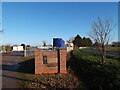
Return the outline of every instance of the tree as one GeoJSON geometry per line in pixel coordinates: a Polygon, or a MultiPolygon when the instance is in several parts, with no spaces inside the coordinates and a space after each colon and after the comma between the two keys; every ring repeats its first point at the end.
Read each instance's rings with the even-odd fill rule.
{"type": "Polygon", "coordinates": [[[112,24],[111,20],[107,18],[103,20],[102,21],[100,17],[98,17],[98,20],[93,22],[92,25],[92,31],[89,32],[89,36],[95,41],[93,42],[98,42],[101,49],[102,63],[104,64],[106,61],[106,52],[105,47],[106,49],[105,45],[109,43],[111,41],[110,34],[110,33],[112,29],[112,24]]]}
{"type": "Polygon", "coordinates": [[[81,41],[82,45],[80,45],[84,47],[88,44],[87,43],[86,37],[83,37],[82,39],[82,43],[81,41]]]}
{"type": "Polygon", "coordinates": [[[83,37],[82,39],[78,34],[74,39],[73,42],[73,44],[79,47],[81,47],[92,46],[92,42],[90,38],[83,37]]]}
{"type": "Polygon", "coordinates": [[[5,48],[5,49],[7,52],[12,51],[12,47],[10,45],[6,45],[5,48]]]}
{"type": "Polygon", "coordinates": [[[26,50],[30,50],[30,45],[26,45],[26,50]]]}
{"type": "Polygon", "coordinates": [[[73,44],[79,47],[80,47],[82,43],[82,39],[78,34],[73,41],[73,44]]]}
{"type": "Polygon", "coordinates": [[[88,47],[92,46],[92,40],[90,38],[86,38],[87,45],[85,46],[90,46],[88,47]]]}
{"type": "Polygon", "coordinates": [[[69,40],[70,41],[72,42],[75,38],[76,37],[70,37],[69,40]]]}
{"type": "Polygon", "coordinates": [[[117,42],[112,42],[112,46],[115,47],[120,47],[120,42],[119,41],[117,42]]]}
{"type": "Polygon", "coordinates": [[[24,51],[25,49],[25,44],[21,44],[21,46],[23,46],[24,51]]]}
{"type": "Polygon", "coordinates": [[[93,47],[99,47],[99,43],[97,42],[96,41],[93,45],[93,47]]]}
{"type": "Polygon", "coordinates": [[[83,37],[82,42],[82,46],[84,47],[88,46],[88,47],[92,46],[92,42],[90,38],[83,37]]]}
{"type": "Polygon", "coordinates": [[[5,30],[0,30],[0,32],[3,32],[5,30]]]}
{"type": "MultiPolygon", "coordinates": [[[[0,30],[0,34],[2,32],[4,32],[4,30],[0,30]]],[[[1,23],[0,23],[1,26],[3,24],[1,23]]]]}
{"type": "Polygon", "coordinates": [[[26,47],[30,47],[30,45],[26,45],[26,47]]]}
{"type": "MultiPolygon", "coordinates": [[[[4,30],[0,30],[0,33],[4,32],[4,30]]],[[[0,45],[1,43],[1,36],[0,38],[0,45]]]]}
{"type": "Polygon", "coordinates": [[[47,46],[47,42],[45,41],[43,41],[43,46],[47,46]]]}

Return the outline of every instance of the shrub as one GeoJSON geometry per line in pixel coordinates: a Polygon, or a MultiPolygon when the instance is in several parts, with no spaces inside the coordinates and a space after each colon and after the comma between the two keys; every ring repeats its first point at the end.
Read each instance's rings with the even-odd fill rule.
{"type": "Polygon", "coordinates": [[[98,89],[107,90],[112,90],[110,89],[119,90],[120,88],[120,62],[117,57],[113,57],[113,56],[109,58],[107,58],[107,60],[106,64],[102,64],[101,62],[101,58],[100,55],[87,52],[84,52],[80,50],[75,50],[71,52],[71,56],[68,62],[69,62],[70,67],[79,78],[82,77],[84,81],[87,85],[89,89],[93,89],[93,88],[97,90],[97,89],[100,90],[98,89]]]}

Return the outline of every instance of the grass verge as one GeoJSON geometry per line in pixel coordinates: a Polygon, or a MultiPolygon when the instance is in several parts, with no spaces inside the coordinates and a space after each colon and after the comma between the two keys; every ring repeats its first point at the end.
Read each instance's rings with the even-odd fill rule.
{"type": "Polygon", "coordinates": [[[107,56],[107,60],[106,64],[102,64],[101,62],[101,58],[99,54],[92,53],[79,50],[75,50],[71,52],[71,56],[67,63],[68,63],[70,69],[72,69],[72,70],[77,77],[85,83],[88,89],[93,90],[93,89],[98,90],[119,90],[120,88],[120,64],[119,57],[115,56],[107,56]]]}
{"type": "Polygon", "coordinates": [[[48,89],[64,88],[68,89],[79,88],[82,90],[86,90],[86,88],[83,82],[80,81],[73,73],[61,74],[60,73],[56,74],[34,74],[34,57],[28,57],[26,58],[22,58],[22,63],[21,61],[20,66],[18,70],[18,71],[22,73],[20,74],[23,80],[20,82],[21,88],[42,88],[46,89],[50,90],[48,89]]]}

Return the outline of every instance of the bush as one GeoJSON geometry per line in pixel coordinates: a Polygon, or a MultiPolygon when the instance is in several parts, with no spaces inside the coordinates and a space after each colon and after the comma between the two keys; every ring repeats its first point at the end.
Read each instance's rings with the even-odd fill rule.
{"type": "Polygon", "coordinates": [[[68,61],[70,67],[78,77],[82,77],[84,81],[87,85],[89,89],[93,89],[93,88],[97,90],[97,89],[104,90],[112,90],[110,89],[119,90],[120,88],[120,62],[116,56],[116,58],[114,57],[113,59],[113,56],[109,58],[107,58],[107,60],[106,64],[102,64],[101,62],[101,58],[100,55],[86,52],[84,52],[80,50],[75,50],[71,52],[71,57],[68,61]]]}

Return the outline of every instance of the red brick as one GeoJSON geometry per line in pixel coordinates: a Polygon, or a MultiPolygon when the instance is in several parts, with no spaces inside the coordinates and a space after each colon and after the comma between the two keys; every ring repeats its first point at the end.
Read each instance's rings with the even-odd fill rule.
{"type": "Polygon", "coordinates": [[[58,65],[60,65],[59,68],[60,66],[60,73],[67,73],[66,70],[66,60],[67,50],[65,49],[59,49],[55,51],[44,51],[37,49],[39,50],[35,50],[35,74],[48,73],[58,73],[58,69],[58,65]],[[47,64],[43,64],[43,55],[47,55],[47,58],[48,60],[53,58],[57,58],[57,61],[58,61],[59,61],[60,64],[58,64],[58,62],[57,62],[57,65],[57,66],[53,67],[48,67],[47,64]]]}

